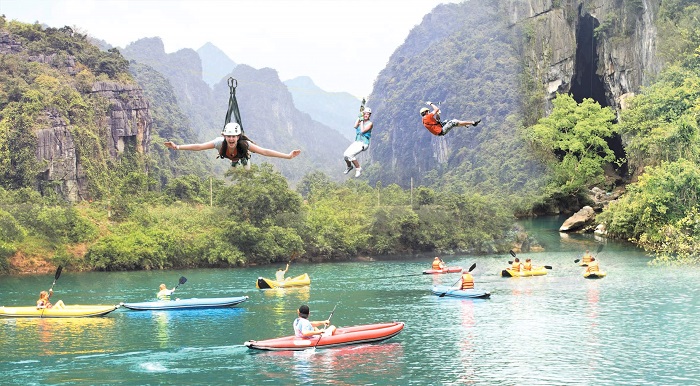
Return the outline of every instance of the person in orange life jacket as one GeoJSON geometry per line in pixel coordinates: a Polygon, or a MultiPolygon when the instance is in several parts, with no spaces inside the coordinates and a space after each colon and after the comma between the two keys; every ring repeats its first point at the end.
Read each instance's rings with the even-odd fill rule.
{"type": "Polygon", "coordinates": [[[431,102],[426,103],[433,108],[432,112],[427,108],[421,108],[420,113],[424,126],[433,134],[439,136],[445,136],[452,128],[459,126],[466,126],[470,125],[476,127],[482,120],[472,121],[464,121],[453,119],[446,121],[440,121],[440,110],[436,105],[431,102]]]}
{"type": "Polygon", "coordinates": [[[245,136],[242,132],[242,127],[237,123],[231,122],[226,124],[221,137],[205,143],[176,145],[173,141],[165,141],[164,145],[169,148],[175,150],[181,150],[198,151],[212,149],[218,149],[220,158],[227,158],[232,161],[232,167],[239,163],[247,166],[247,161],[250,156],[249,152],[257,153],[264,156],[277,158],[290,159],[294,158],[300,154],[301,150],[294,150],[287,154],[258,146],[245,136]]]}
{"type": "Polygon", "coordinates": [[[460,283],[458,286],[458,289],[465,290],[470,289],[474,289],[474,279],[470,272],[467,270],[463,270],[461,278],[460,283]]]}
{"type": "Polygon", "coordinates": [[[352,170],[354,165],[356,170],[355,177],[361,177],[362,169],[356,158],[359,153],[366,150],[369,146],[370,142],[371,132],[373,128],[373,123],[369,120],[372,112],[370,108],[365,108],[363,112],[363,117],[357,119],[354,125],[356,132],[356,137],[354,142],[350,144],[344,153],[344,159],[346,163],[346,168],[343,174],[347,174],[352,170]]]}
{"type": "Polygon", "coordinates": [[[591,260],[588,264],[586,272],[591,273],[595,272],[599,272],[599,266],[598,261],[594,258],[596,257],[591,257],[591,260]]]}
{"type": "Polygon", "coordinates": [[[40,297],[37,301],[37,309],[48,309],[52,308],[63,309],[65,305],[62,300],[58,300],[55,305],[49,301],[50,297],[53,293],[52,288],[48,291],[40,291],[40,297]]]}
{"type": "Polygon", "coordinates": [[[523,265],[523,270],[526,271],[531,271],[532,269],[532,263],[530,258],[527,258],[524,264],[523,265]]]}
{"type": "Polygon", "coordinates": [[[519,258],[516,257],[513,262],[512,265],[511,270],[515,271],[520,272],[521,266],[521,264],[519,258]]]}
{"type": "Polygon", "coordinates": [[[308,305],[301,305],[298,310],[298,318],[293,323],[294,332],[296,337],[300,338],[309,339],[316,335],[322,334],[324,336],[330,336],[335,332],[336,328],[335,326],[329,326],[330,322],[329,320],[319,321],[309,321],[308,319],[310,312],[308,305]],[[324,325],[328,327],[321,329],[316,328],[324,325]]]}
{"type": "Polygon", "coordinates": [[[582,264],[588,264],[590,263],[592,258],[593,258],[589,251],[590,250],[586,250],[586,251],[582,258],[582,264]]]}
{"type": "Polygon", "coordinates": [[[435,270],[441,270],[445,268],[446,266],[444,262],[438,257],[436,256],[433,261],[432,264],[432,269],[435,270]]]}

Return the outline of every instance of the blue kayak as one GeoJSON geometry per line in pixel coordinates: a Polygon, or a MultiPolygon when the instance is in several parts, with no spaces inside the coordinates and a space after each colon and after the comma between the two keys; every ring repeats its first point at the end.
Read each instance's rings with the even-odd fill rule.
{"type": "Polygon", "coordinates": [[[455,288],[443,285],[438,285],[433,287],[432,293],[439,296],[445,293],[444,297],[469,298],[478,298],[485,299],[490,297],[490,293],[483,290],[477,289],[463,290],[453,289],[455,288]]]}
{"type": "Polygon", "coordinates": [[[239,297],[207,298],[180,299],[168,301],[155,301],[131,303],[121,303],[122,306],[132,310],[177,310],[192,309],[215,308],[231,307],[241,303],[247,300],[249,296],[243,296],[239,297]]]}

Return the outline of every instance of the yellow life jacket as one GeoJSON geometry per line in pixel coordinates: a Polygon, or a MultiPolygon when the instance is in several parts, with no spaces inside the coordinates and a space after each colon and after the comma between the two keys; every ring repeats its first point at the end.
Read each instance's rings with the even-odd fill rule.
{"type": "Polygon", "coordinates": [[[511,269],[511,270],[520,272],[520,269],[521,263],[519,262],[513,262],[511,269]]]}
{"type": "Polygon", "coordinates": [[[526,271],[531,271],[532,269],[532,263],[530,262],[525,262],[523,265],[523,270],[526,271]]]}
{"type": "Polygon", "coordinates": [[[474,280],[473,276],[469,273],[467,272],[462,275],[462,284],[461,289],[463,290],[470,289],[474,289],[474,280]]]}
{"type": "Polygon", "coordinates": [[[432,264],[432,269],[435,270],[441,270],[441,261],[437,260],[434,260],[432,264]]]}
{"type": "Polygon", "coordinates": [[[588,264],[587,272],[599,272],[599,266],[597,261],[593,261],[588,264]]]}

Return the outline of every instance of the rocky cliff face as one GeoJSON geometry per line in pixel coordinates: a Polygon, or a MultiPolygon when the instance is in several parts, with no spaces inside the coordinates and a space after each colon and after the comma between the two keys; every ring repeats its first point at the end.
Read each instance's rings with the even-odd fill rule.
{"type": "MultiPolygon", "coordinates": [[[[132,144],[131,148],[140,153],[148,153],[152,120],[148,105],[143,96],[141,89],[134,85],[104,81],[94,82],[91,93],[107,100],[108,106],[106,114],[98,117],[98,126],[107,128],[101,131],[108,134],[100,141],[105,144],[111,159],[116,159],[127,150],[127,143],[132,144]]],[[[65,118],[60,116],[54,111],[45,111],[47,126],[37,129],[37,159],[44,162],[46,166],[41,175],[42,179],[52,182],[62,196],[71,201],[76,201],[89,198],[87,177],[81,164],[70,126],[65,118]]]]}
{"type": "MultiPolygon", "coordinates": [[[[106,101],[106,110],[95,112],[96,125],[99,133],[105,133],[99,142],[105,145],[109,158],[116,159],[126,151],[134,151],[147,154],[150,141],[152,120],[148,105],[141,90],[137,85],[110,81],[96,81],[89,92],[83,94],[83,98],[101,98],[106,101]]],[[[38,116],[34,128],[37,139],[36,156],[38,161],[45,166],[38,179],[53,183],[48,185],[54,187],[66,200],[75,201],[89,198],[88,187],[88,179],[81,161],[81,155],[76,145],[76,140],[68,117],[63,116],[55,109],[49,107],[38,116]]],[[[50,66],[69,76],[73,76],[78,73],[81,66],[73,55],[42,54],[28,55],[23,46],[8,33],[1,33],[0,38],[0,54],[20,56],[26,60],[50,66]]]]}
{"type": "MultiPolygon", "coordinates": [[[[563,1],[541,0],[506,0],[507,15],[513,25],[526,25],[528,43],[523,53],[533,74],[544,85],[546,101],[551,101],[557,93],[572,93],[575,99],[592,98],[602,105],[612,107],[618,111],[623,106],[625,98],[649,82],[650,77],[658,73],[661,64],[656,55],[656,28],[654,23],[661,0],[642,0],[638,1],[620,0],[563,1]]],[[[551,111],[551,103],[547,103],[546,110],[551,111]]]]}

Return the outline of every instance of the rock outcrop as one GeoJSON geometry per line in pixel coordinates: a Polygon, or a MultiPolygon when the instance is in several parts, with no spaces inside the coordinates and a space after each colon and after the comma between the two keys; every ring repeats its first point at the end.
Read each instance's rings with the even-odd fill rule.
{"type": "Polygon", "coordinates": [[[592,226],[595,219],[595,212],[593,208],[589,206],[585,206],[572,216],[566,220],[559,230],[561,232],[565,232],[588,231],[589,226],[592,226]]]}
{"type": "MultiPolygon", "coordinates": [[[[656,55],[656,29],[654,21],[661,0],[641,0],[638,6],[621,6],[614,1],[606,0],[555,2],[548,0],[506,0],[510,21],[514,24],[530,23],[529,45],[524,53],[546,91],[546,98],[549,102],[559,93],[578,93],[580,98],[590,97],[601,104],[619,110],[625,98],[631,93],[635,93],[659,71],[661,64],[656,55]],[[563,3],[567,5],[554,5],[563,3]]],[[[551,102],[546,109],[551,110],[551,102]]]]}

